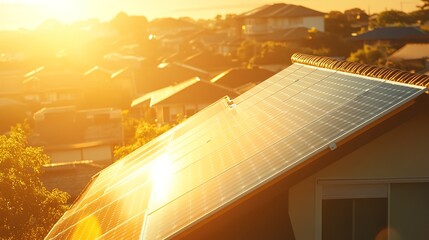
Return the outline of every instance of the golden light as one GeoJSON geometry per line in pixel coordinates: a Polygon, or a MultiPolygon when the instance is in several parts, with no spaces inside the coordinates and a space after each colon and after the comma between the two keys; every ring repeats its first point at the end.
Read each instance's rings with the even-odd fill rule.
{"type": "Polygon", "coordinates": [[[170,158],[168,154],[164,154],[155,160],[152,164],[149,171],[153,184],[152,192],[154,199],[158,201],[165,199],[165,198],[170,190],[172,183],[174,171],[173,165],[170,158]]]}
{"type": "Polygon", "coordinates": [[[102,235],[102,231],[98,220],[95,216],[91,215],[86,218],[82,221],[79,222],[74,229],[71,239],[75,240],[76,239],[95,239],[101,236],[102,235]]]}
{"type": "Polygon", "coordinates": [[[58,20],[62,22],[65,21],[70,23],[82,18],[83,7],[82,6],[82,1],[70,0],[58,0],[54,1],[50,0],[14,0],[14,5],[17,12],[24,8],[27,9],[32,9],[33,12],[31,14],[19,16],[23,18],[28,21],[37,21],[35,22],[43,21],[43,19],[54,19],[58,20]]]}

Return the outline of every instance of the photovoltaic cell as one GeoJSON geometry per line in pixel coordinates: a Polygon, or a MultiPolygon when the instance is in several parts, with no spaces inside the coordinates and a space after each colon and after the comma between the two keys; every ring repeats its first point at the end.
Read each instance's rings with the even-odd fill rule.
{"type": "Polygon", "coordinates": [[[88,225],[89,220],[96,222],[100,239],[136,238],[149,239],[161,239],[173,236],[261,186],[314,155],[327,148],[330,143],[341,140],[424,92],[424,88],[386,81],[299,64],[294,64],[283,71],[275,75],[234,100],[235,106],[229,106],[224,99],[218,101],[171,130],[147,144],[100,173],[78,202],[53,228],[47,238],[63,239],[82,234],[91,233],[94,229],[79,229],[80,224],[88,225]],[[159,164],[161,171],[157,170],[159,164]]]}

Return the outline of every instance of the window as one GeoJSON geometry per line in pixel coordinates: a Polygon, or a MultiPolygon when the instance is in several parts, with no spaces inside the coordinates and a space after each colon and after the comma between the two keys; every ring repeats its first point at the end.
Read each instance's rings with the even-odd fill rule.
{"type": "Polygon", "coordinates": [[[335,181],[319,181],[318,186],[318,217],[319,221],[318,239],[326,240],[345,239],[379,239],[394,238],[398,236],[402,239],[429,239],[429,183],[427,179],[418,179],[418,181],[411,179],[399,180],[396,179],[392,180],[382,180],[381,182],[366,180],[353,180],[349,182],[347,180],[335,181]]]}

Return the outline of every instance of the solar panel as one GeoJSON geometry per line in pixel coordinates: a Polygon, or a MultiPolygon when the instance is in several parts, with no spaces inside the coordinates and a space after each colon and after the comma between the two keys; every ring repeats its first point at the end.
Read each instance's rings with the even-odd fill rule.
{"type": "Polygon", "coordinates": [[[333,142],[338,142],[424,92],[424,88],[387,81],[300,64],[294,64],[235,99],[235,106],[231,107],[222,99],[190,118],[180,125],[101,172],[79,201],[55,226],[47,237],[62,239],[81,234],[95,234],[104,239],[128,238],[159,239],[174,236],[192,225],[218,211],[284,173],[296,165],[324,150],[333,142]],[[96,227],[82,229],[78,227],[89,223],[96,227]]]}

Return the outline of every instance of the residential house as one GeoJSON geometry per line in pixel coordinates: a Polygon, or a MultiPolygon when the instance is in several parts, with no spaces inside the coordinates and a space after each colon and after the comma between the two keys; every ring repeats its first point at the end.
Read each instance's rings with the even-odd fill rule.
{"type": "Polygon", "coordinates": [[[191,66],[201,69],[211,73],[216,74],[225,70],[235,67],[239,67],[240,63],[232,58],[231,56],[227,56],[208,51],[201,51],[185,59],[184,59],[182,63],[191,66]]]}
{"type": "Polygon", "coordinates": [[[157,117],[156,118],[158,123],[165,123],[174,122],[183,118],[190,117],[224,96],[228,96],[235,97],[239,95],[238,93],[230,89],[217,84],[212,83],[208,81],[204,81],[197,78],[193,78],[176,85],[171,86],[148,93],[133,101],[132,106],[134,109],[148,106],[154,109],[157,117]]]}
{"type": "Polygon", "coordinates": [[[414,71],[419,70],[419,72],[424,73],[429,70],[429,43],[423,43],[415,44],[411,43],[407,44],[393,53],[388,57],[388,60],[397,63],[408,66],[414,71]]]}
{"type": "Polygon", "coordinates": [[[136,82],[133,70],[127,67],[117,70],[112,70],[97,66],[96,66],[84,73],[84,89],[85,101],[84,106],[88,108],[102,108],[107,107],[126,108],[137,93],[136,82]]]}
{"type": "Polygon", "coordinates": [[[275,3],[277,4],[265,5],[242,14],[238,16],[243,19],[243,33],[249,36],[254,35],[267,34],[281,30],[293,28],[300,28],[304,27],[309,29],[314,28],[322,32],[325,30],[324,19],[324,13],[299,5],[280,3],[275,3]]]}
{"type": "Polygon", "coordinates": [[[46,152],[51,158],[51,163],[67,163],[85,160],[92,160],[110,164],[113,160],[113,146],[123,143],[121,119],[122,119],[121,111],[117,109],[100,109],[78,110],[73,106],[64,106],[66,107],[44,108],[34,114],[34,135],[30,141],[32,145],[43,146],[46,152]]]}
{"type": "Polygon", "coordinates": [[[191,78],[197,77],[201,79],[206,80],[210,78],[210,73],[204,70],[194,66],[189,65],[185,63],[175,62],[169,63],[165,62],[160,64],[155,68],[147,67],[142,70],[142,72],[137,80],[138,93],[142,95],[150,92],[164,88],[169,86],[178,84],[191,78]]]}
{"type": "Polygon", "coordinates": [[[210,82],[218,84],[229,88],[234,89],[242,93],[243,92],[239,90],[243,88],[247,90],[249,89],[245,86],[249,86],[250,83],[254,86],[260,83],[276,73],[265,69],[254,67],[256,68],[233,68],[223,72],[211,79],[210,82]]]}
{"type": "Polygon", "coordinates": [[[81,196],[51,230],[46,239],[79,238],[88,236],[109,239],[321,239],[428,239],[427,217],[429,213],[429,163],[427,156],[429,128],[428,96],[429,77],[391,69],[341,61],[325,57],[295,54],[292,65],[233,100],[224,97],[159,137],[97,174],[81,196]]]}
{"type": "Polygon", "coordinates": [[[161,38],[166,35],[175,34],[184,31],[193,31],[201,29],[201,27],[194,23],[185,19],[163,18],[159,18],[149,22],[147,32],[153,36],[158,37],[156,38],[161,38]]]}
{"type": "Polygon", "coordinates": [[[42,66],[25,74],[25,78],[22,83],[23,85],[23,91],[22,93],[25,101],[32,106],[33,113],[43,107],[51,107],[77,104],[83,101],[82,81],[83,75],[79,72],[63,69],[58,69],[54,67],[46,67],[42,66]]]}
{"type": "Polygon", "coordinates": [[[403,46],[408,43],[424,43],[429,42],[429,33],[426,32],[416,27],[383,27],[379,28],[376,28],[367,32],[354,36],[349,40],[361,42],[365,44],[384,43],[390,44],[393,48],[399,48],[403,46]]]}

